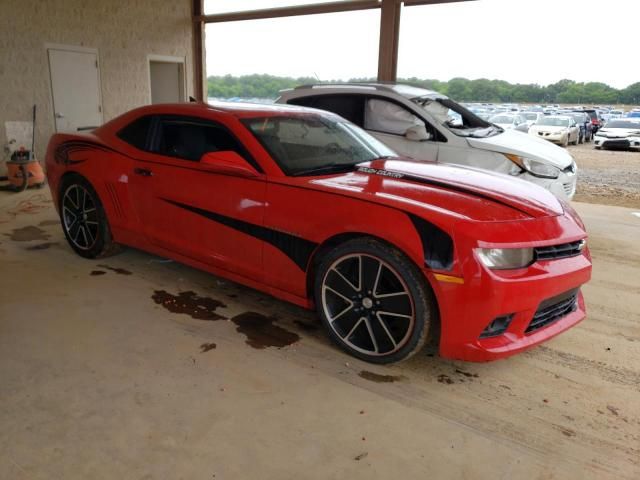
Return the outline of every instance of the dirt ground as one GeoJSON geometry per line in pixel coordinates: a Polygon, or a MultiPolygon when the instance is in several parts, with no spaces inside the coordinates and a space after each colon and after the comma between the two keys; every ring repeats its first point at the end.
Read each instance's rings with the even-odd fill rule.
{"type": "Polygon", "coordinates": [[[574,201],[622,206],[633,208],[640,208],[640,152],[604,150],[595,150],[592,142],[576,146],[567,147],[578,165],[578,184],[574,201]]]}
{"type": "Polygon", "coordinates": [[[66,244],[46,191],[0,195],[0,473],[2,479],[328,479],[422,478],[453,479],[639,479],[640,473],[640,253],[635,239],[640,238],[640,219],[627,208],[575,203],[588,227],[594,262],[593,280],[584,287],[588,319],[548,343],[506,360],[483,365],[444,360],[426,351],[405,363],[384,367],[366,364],[341,353],[329,343],[313,314],[254,291],[179,264],[131,249],[109,259],[90,261],[76,256],[66,244]]]}

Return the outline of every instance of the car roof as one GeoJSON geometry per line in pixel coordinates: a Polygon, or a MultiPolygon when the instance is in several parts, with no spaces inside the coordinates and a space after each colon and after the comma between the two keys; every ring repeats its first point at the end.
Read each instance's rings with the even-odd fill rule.
{"type": "Polygon", "coordinates": [[[327,83],[307,84],[298,86],[293,89],[285,90],[281,92],[290,91],[295,91],[307,89],[320,90],[343,89],[352,89],[355,91],[375,91],[399,94],[409,99],[428,96],[434,98],[447,98],[446,96],[434,91],[418,86],[391,82],[387,83],[381,82],[337,82],[333,83],[327,83]]]}
{"type": "Polygon", "coordinates": [[[141,107],[135,110],[141,114],[169,114],[174,113],[187,114],[191,111],[225,113],[240,118],[246,118],[260,116],[270,116],[283,115],[289,113],[312,113],[332,116],[332,113],[311,108],[292,105],[236,102],[214,101],[210,103],[197,102],[164,104],[156,104],[141,107]]]}

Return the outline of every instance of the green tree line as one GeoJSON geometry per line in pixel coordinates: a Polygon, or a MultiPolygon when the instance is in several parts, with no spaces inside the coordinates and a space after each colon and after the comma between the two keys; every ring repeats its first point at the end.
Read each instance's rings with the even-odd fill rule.
{"type": "MultiPolygon", "coordinates": [[[[528,103],[601,104],[640,104],[640,81],[622,89],[616,89],[606,84],[598,82],[577,82],[567,79],[545,86],[534,84],[513,84],[501,80],[454,78],[448,81],[412,78],[398,79],[400,83],[409,83],[437,91],[459,101],[528,103]]],[[[318,83],[316,78],[308,77],[283,77],[264,74],[254,74],[242,76],[208,76],[208,97],[225,98],[241,97],[246,98],[276,98],[280,90],[303,84],[318,83]]],[[[375,81],[371,78],[355,78],[348,81],[375,81]]]]}

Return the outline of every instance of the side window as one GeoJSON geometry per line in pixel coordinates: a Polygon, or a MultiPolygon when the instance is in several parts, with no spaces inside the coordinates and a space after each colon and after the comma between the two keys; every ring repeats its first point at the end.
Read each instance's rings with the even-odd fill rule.
{"type": "Polygon", "coordinates": [[[148,135],[151,124],[152,116],[145,116],[135,120],[118,132],[117,135],[123,141],[141,150],[148,150],[148,135]]]}
{"type": "Polygon", "coordinates": [[[424,122],[402,106],[385,100],[374,98],[368,99],[365,107],[364,128],[369,130],[398,135],[404,135],[407,130],[413,126],[420,125],[425,126],[424,122]]]}
{"type": "Polygon", "coordinates": [[[291,99],[288,103],[290,104],[315,108],[332,112],[361,127],[364,125],[364,106],[365,98],[361,95],[354,95],[342,94],[340,95],[318,95],[291,99]]]}
{"type": "Polygon", "coordinates": [[[160,118],[158,128],[158,136],[154,150],[155,153],[191,161],[199,161],[205,153],[219,151],[235,151],[247,159],[247,154],[245,150],[230,132],[214,123],[198,119],[184,118],[160,118]]]}

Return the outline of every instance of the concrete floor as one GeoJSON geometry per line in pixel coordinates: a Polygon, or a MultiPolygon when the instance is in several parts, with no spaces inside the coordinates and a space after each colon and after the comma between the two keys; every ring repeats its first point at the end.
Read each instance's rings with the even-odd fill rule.
{"type": "Polygon", "coordinates": [[[0,479],[343,479],[347,478],[526,479],[640,479],[640,248],[640,219],[624,208],[576,204],[590,230],[595,276],[585,290],[589,313],[588,320],[545,345],[505,361],[488,364],[453,362],[422,354],[405,363],[389,367],[371,366],[346,356],[329,344],[311,313],[187,267],[130,249],[107,260],[89,261],[74,255],[66,244],[46,190],[19,194],[0,193],[0,479]],[[191,314],[173,313],[166,308],[190,310],[191,314]]]}

